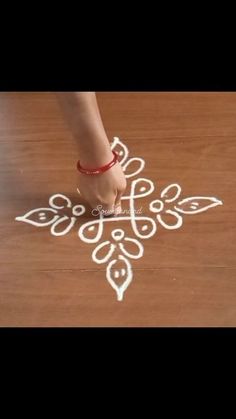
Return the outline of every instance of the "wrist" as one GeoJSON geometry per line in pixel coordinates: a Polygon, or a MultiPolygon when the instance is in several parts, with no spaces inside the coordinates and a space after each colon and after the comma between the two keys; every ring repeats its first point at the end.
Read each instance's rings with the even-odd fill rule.
{"type": "Polygon", "coordinates": [[[112,155],[113,153],[113,158],[109,162],[102,166],[98,167],[84,167],[82,166],[80,161],[77,162],[77,169],[78,169],[80,173],[88,175],[95,175],[100,174],[105,172],[115,165],[117,163],[118,159],[118,155],[113,150],[112,155]]]}
{"type": "Polygon", "coordinates": [[[93,149],[89,152],[81,152],[80,155],[80,160],[81,166],[90,168],[103,166],[104,165],[108,163],[112,160],[114,156],[111,149],[109,145],[105,148],[100,148],[100,150],[95,150],[93,149]]]}

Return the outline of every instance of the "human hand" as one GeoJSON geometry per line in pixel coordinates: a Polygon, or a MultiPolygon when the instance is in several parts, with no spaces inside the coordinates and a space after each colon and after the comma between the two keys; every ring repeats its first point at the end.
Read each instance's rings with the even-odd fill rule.
{"type": "Polygon", "coordinates": [[[82,198],[94,209],[100,209],[104,215],[109,215],[113,214],[117,215],[122,211],[121,204],[121,198],[126,188],[127,183],[122,169],[118,161],[115,165],[105,172],[97,175],[88,175],[79,173],[78,188],[82,198]]]}

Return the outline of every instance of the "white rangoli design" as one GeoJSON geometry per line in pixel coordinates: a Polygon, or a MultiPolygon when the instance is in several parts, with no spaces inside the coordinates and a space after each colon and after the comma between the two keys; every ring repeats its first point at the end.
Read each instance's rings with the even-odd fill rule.
{"type": "MultiPolygon", "coordinates": [[[[122,229],[117,228],[112,231],[110,240],[99,242],[92,252],[92,260],[98,264],[106,264],[106,279],[116,292],[118,301],[122,301],[124,293],[134,277],[130,260],[142,258],[144,251],[143,245],[139,239],[148,239],[156,233],[158,224],[169,230],[181,228],[184,214],[197,214],[218,205],[222,205],[222,201],[212,197],[194,196],[179,200],[182,188],[177,184],[171,184],[161,191],[160,198],[150,202],[149,209],[155,218],[139,215],[134,202],[153,193],[155,188],[151,180],[141,177],[131,181],[130,194],[122,197],[122,201],[127,200],[129,205],[129,216],[117,215],[109,218],[100,213],[98,219],[94,219],[81,225],[78,230],[78,236],[84,243],[98,243],[102,238],[106,223],[125,221],[130,223],[135,238],[127,237],[122,229]],[[165,214],[171,215],[173,220],[171,224],[165,221],[165,214]],[[129,251],[127,248],[131,242],[135,250],[129,251]],[[118,257],[113,255],[118,252],[118,257]]],[[[73,205],[69,198],[61,194],[55,194],[49,198],[49,207],[33,209],[24,215],[16,217],[16,221],[23,221],[38,227],[50,226],[51,235],[58,236],[65,235],[70,231],[77,221],[85,212],[85,208],[82,204],[73,205]],[[71,208],[70,216],[61,213],[64,208],[71,208]],[[58,227],[63,223],[67,226],[62,230],[58,227]]],[[[111,148],[116,150],[120,158],[120,163],[127,179],[137,176],[143,170],[145,163],[142,158],[129,158],[129,152],[127,147],[118,137],[114,137],[111,148]],[[135,161],[138,169],[131,171],[128,175],[128,170],[135,161]]]]}

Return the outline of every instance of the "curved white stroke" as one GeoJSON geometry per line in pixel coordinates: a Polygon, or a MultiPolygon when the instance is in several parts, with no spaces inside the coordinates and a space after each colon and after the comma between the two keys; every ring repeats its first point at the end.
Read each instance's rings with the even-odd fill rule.
{"type": "Polygon", "coordinates": [[[114,137],[111,147],[112,151],[118,144],[122,149],[123,153],[123,156],[121,160],[119,160],[120,165],[121,165],[124,172],[126,178],[130,178],[135,176],[143,170],[145,166],[145,162],[143,158],[137,157],[128,158],[129,154],[129,151],[127,147],[119,138],[120,137],[114,137]],[[130,164],[131,164],[135,161],[138,161],[140,164],[140,166],[133,172],[127,175],[125,173],[130,164]]]}
{"type": "Polygon", "coordinates": [[[170,185],[163,189],[161,193],[161,198],[165,200],[165,202],[169,203],[174,201],[179,197],[181,192],[181,188],[179,184],[170,184],[170,185]],[[171,189],[172,189],[175,188],[176,190],[176,192],[172,198],[165,197],[171,189]]]}
{"type": "Polygon", "coordinates": [[[157,199],[153,201],[149,204],[149,207],[150,211],[155,212],[153,213],[158,213],[162,212],[164,208],[164,204],[161,200],[157,199]],[[159,208],[158,209],[154,206],[158,203],[159,204],[159,208]]]}
{"type": "Polygon", "coordinates": [[[77,217],[82,215],[83,214],[84,214],[86,209],[85,208],[82,204],[77,205],[73,206],[72,210],[72,214],[77,217]]]}
{"type": "Polygon", "coordinates": [[[123,239],[125,234],[123,230],[121,229],[114,229],[111,233],[112,237],[115,241],[119,241],[123,239]]]}
{"type": "MultiPolygon", "coordinates": [[[[80,227],[78,231],[78,235],[82,241],[86,242],[87,243],[95,243],[99,241],[102,235],[103,231],[103,224],[109,222],[131,221],[132,224],[132,216],[118,216],[120,217],[105,218],[96,220],[90,221],[84,224],[80,227]],[[90,239],[84,236],[84,230],[89,227],[91,226],[95,226],[98,225],[98,231],[96,236],[92,239],[90,239]]],[[[151,232],[150,233],[145,235],[141,235],[138,231],[136,227],[136,224],[133,222],[132,226],[135,233],[138,237],[143,238],[148,238],[155,234],[156,229],[156,225],[153,219],[149,217],[141,216],[137,216],[134,218],[138,221],[143,221],[150,222],[153,228],[151,232]]]]}
{"type": "Polygon", "coordinates": [[[119,286],[113,280],[111,276],[111,270],[113,266],[117,261],[117,259],[112,260],[107,266],[106,275],[107,280],[115,291],[116,291],[117,295],[117,300],[122,302],[123,298],[123,294],[130,284],[132,280],[133,276],[132,268],[130,263],[128,259],[126,259],[123,255],[119,255],[118,257],[119,259],[124,261],[126,265],[127,269],[127,277],[123,284],[119,286]]]}
{"type": "Polygon", "coordinates": [[[144,168],[145,166],[145,162],[142,158],[134,157],[135,158],[130,158],[123,166],[123,170],[126,178],[130,178],[135,176],[141,172],[144,168]],[[136,161],[140,162],[140,166],[133,172],[129,174],[125,174],[126,171],[129,165],[134,162],[135,161],[136,161]]]}
{"type": "Polygon", "coordinates": [[[142,257],[144,252],[144,250],[143,246],[138,240],[131,238],[124,238],[125,241],[133,243],[137,246],[138,250],[138,252],[137,254],[133,254],[126,250],[126,249],[123,243],[119,243],[119,246],[121,250],[126,256],[131,258],[134,259],[138,259],[142,257]]]}
{"type": "Polygon", "coordinates": [[[99,219],[90,221],[85,223],[86,224],[81,225],[78,231],[78,235],[81,240],[87,243],[95,243],[99,241],[102,235],[103,231],[103,223],[106,221],[101,214],[99,219]],[[95,226],[98,225],[98,228],[96,236],[93,238],[92,239],[85,237],[84,232],[84,230],[90,227],[91,226],[95,226]]]}
{"type": "Polygon", "coordinates": [[[92,255],[92,259],[95,263],[99,264],[107,262],[113,253],[116,247],[117,246],[113,244],[109,241],[105,241],[100,244],[93,250],[92,255]],[[110,248],[108,252],[103,258],[99,258],[97,257],[97,253],[104,247],[109,245],[110,243],[110,248]]]}
{"type": "Polygon", "coordinates": [[[40,208],[34,209],[28,212],[22,216],[19,216],[15,217],[15,220],[18,221],[22,221],[38,227],[43,227],[48,226],[54,223],[59,217],[59,215],[55,215],[52,219],[46,222],[40,223],[36,221],[29,219],[28,217],[34,213],[47,211],[50,212],[57,214],[57,211],[53,209],[49,208],[42,207],[40,208]]]}
{"type": "Polygon", "coordinates": [[[136,197],[145,196],[151,194],[154,190],[154,186],[153,182],[148,179],[142,178],[140,178],[132,182],[131,188],[130,199],[130,215],[131,213],[130,219],[133,230],[136,236],[142,239],[146,239],[152,237],[155,233],[157,228],[156,224],[152,218],[148,217],[143,217],[135,216],[135,213],[134,200],[136,197]],[[141,234],[138,229],[137,225],[137,221],[142,221],[140,220],[145,220],[151,223],[152,227],[151,231],[149,233],[145,234],[141,234]],[[138,182],[142,182],[140,181],[144,181],[150,184],[150,190],[146,192],[139,196],[135,195],[135,188],[138,182]]]}
{"type": "Polygon", "coordinates": [[[114,137],[113,140],[112,145],[111,143],[111,147],[112,151],[117,145],[120,145],[124,153],[123,157],[119,162],[121,166],[122,166],[125,161],[127,158],[129,154],[129,152],[127,146],[121,142],[121,141],[118,137],[114,137]]]}
{"type": "Polygon", "coordinates": [[[51,234],[55,236],[62,236],[66,234],[71,230],[74,225],[76,221],[76,217],[72,217],[65,216],[61,217],[51,226],[51,234]],[[70,220],[70,222],[67,227],[63,230],[59,232],[56,232],[55,229],[57,226],[67,220],[70,220]]]}
{"type": "Polygon", "coordinates": [[[155,189],[154,184],[152,181],[146,178],[139,178],[131,182],[131,188],[130,195],[123,195],[121,198],[121,200],[126,200],[131,198],[134,199],[142,198],[151,194],[154,190],[155,189]],[[149,185],[149,189],[145,191],[142,193],[135,194],[134,192],[137,184],[142,182],[146,183],[149,185]]]}
{"type": "Polygon", "coordinates": [[[214,197],[192,196],[194,197],[189,197],[182,200],[178,202],[176,206],[174,206],[174,209],[180,213],[187,214],[192,214],[192,215],[200,213],[205,211],[209,209],[219,205],[223,205],[223,202],[214,197]],[[182,205],[191,201],[197,201],[200,200],[207,200],[212,202],[210,204],[198,209],[185,210],[178,207],[177,205],[182,205]]]}
{"type": "Polygon", "coordinates": [[[81,240],[87,243],[95,243],[99,241],[102,236],[104,223],[108,222],[123,221],[130,221],[134,232],[139,238],[146,239],[151,237],[155,234],[156,230],[156,224],[152,218],[143,216],[138,216],[135,214],[134,201],[135,199],[147,196],[151,194],[155,190],[153,182],[148,179],[144,178],[138,178],[132,182],[130,195],[121,197],[122,200],[129,199],[130,203],[130,216],[115,216],[111,218],[105,218],[101,213],[99,219],[95,220],[89,221],[81,226],[78,231],[78,234],[81,240]],[[137,225],[137,221],[145,221],[151,224],[152,227],[150,233],[142,234],[138,231],[137,225]],[[98,226],[98,230],[96,236],[93,238],[89,238],[85,236],[84,231],[91,226],[98,226]],[[148,189],[141,193],[135,195],[135,191],[137,184],[143,182],[149,185],[149,189],[148,189]]]}
{"type": "Polygon", "coordinates": [[[49,203],[52,208],[61,209],[62,209],[66,206],[65,205],[61,205],[61,206],[54,204],[54,199],[60,198],[65,200],[67,204],[67,207],[70,208],[71,208],[72,204],[69,198],[62,194],[56,194],[52,195],[49,199],[49,203]]]}
{"type": "Polygon", "coordinates": [[[157,216],[156,216],[159,223],[165,228],[169,230],[172,230],[180,228],[182,226],[183,222],[182,216],[181,216],[177,213],[176,212],[171,210],[168,210],[163,213],[174,215],[177,220],[176,224],[172,225],[166,224],[164,220],[162,218],[161,214],[157,214],[157,216]]]}

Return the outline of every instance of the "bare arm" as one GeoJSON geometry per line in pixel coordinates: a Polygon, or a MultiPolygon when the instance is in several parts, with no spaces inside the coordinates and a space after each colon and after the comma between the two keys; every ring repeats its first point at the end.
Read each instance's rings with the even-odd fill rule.
{"type": "MultiPolygon", "coordinates": [[[[58,93],[57,95],[72,133],[78,145],[79,154],[81,166],[91,168],[102,166],[106,164],[113,159],[113,155],[110,146],[102,121],[98,107],[95,92],[73,92],[71,93],[58,93]]],[[[93,176],[79,174],[79,188],[82,195],[94,209],[97,205],[102,205],[104,210],[108,211],[112,211],[112,207],[116,207],[116,213],[120,212],[120,199],[126,187],[126,181],[122,169],[118,163],[105,173],[93,176]]]]}

